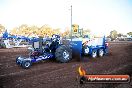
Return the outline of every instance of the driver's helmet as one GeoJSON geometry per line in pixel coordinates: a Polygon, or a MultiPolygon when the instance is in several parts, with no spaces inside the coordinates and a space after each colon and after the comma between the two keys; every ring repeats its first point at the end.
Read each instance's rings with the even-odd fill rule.
{"type": "Polygon", "coordinates": [[[53,41],[60,40],[60,36],[58,35],[53,34],[52,37],[52,39],[53,41]]]}

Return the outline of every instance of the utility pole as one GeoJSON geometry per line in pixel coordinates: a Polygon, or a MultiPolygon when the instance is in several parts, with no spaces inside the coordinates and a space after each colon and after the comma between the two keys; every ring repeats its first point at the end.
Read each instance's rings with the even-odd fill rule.
{"type": "Polygon", "coordinates": [[[72,4],[71,6],[71,42],[72,40],[72,4]]]}

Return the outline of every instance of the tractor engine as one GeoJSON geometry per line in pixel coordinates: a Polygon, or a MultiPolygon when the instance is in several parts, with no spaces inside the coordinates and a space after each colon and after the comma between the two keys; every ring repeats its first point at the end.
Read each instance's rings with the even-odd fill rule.
{"type": "Polygon", "coordinates": [[[40,56],[41,54],[42,56],[42,52],[38,49],[34,49],[36,50],[30,52],[30,57],[32,57],[36,58],[40,56]]]}

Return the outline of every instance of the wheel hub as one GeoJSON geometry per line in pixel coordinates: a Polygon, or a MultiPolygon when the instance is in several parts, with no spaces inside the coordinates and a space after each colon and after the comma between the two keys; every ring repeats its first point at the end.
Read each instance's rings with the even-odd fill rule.
{"type": "Polygon", "coordinates": [[[25,64],[25,67],[29,67],[30,65],[29,61],[28,63],[27,61],[25,64]]]}
{"type": "Polygon", "coordinates": [[[100,56],[103,56],[104,53],[103,50],[100,50],[99,52],[100,56]]]}
{"type": "Polygon", "coordinates": [[[69,53],[66,51],[64,51],[63,54],[64,59],[69,59],[69,53]]]}
{"type": "Polygon", "coordinates": [[[85,53],[88,54],[89,52],[89,50],[88,46],[85,50],[85,53]]]}
{"type": "Polygon", "coordinates": [[[96,57],[97,55],[97,53],[95,52],[93,52],[93,57],[96,57]]]}

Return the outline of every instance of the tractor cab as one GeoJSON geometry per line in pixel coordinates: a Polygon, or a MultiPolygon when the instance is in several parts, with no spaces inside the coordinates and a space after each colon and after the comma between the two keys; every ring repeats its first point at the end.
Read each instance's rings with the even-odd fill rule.
{"type": "Polygon", "coordinates": [[[57,49],[60,44],[60,36],[58,35],[52,35],[50,47],[49,45],[49,49],[50,49],[52,53],[54,53],[56,49],[57,49]]]}

